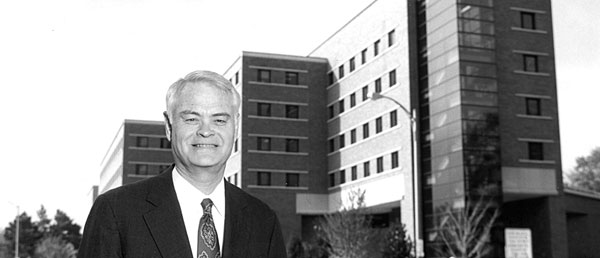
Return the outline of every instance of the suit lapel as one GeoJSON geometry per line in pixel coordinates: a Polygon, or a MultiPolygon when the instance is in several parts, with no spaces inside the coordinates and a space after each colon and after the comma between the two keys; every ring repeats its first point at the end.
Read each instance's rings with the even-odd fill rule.
{"type": "Polygon", "coordinates": [[[223,258],[238,258],[247,257],[247,249],[250,237],[244,216],[246,203],[243,195],[238,194],[239,189],[225,181],[225,191],[226,207],[223,249],[223,258]]]}
{"type": "Polygon", "coordinates": [[[193,257],[191,250],[179,204],[172,181],[172,168],[157,176],[154,186],[149,189],[147,201],[155,207],[143,216],[154,240],[163,258],[174,258],[193,257]]]}

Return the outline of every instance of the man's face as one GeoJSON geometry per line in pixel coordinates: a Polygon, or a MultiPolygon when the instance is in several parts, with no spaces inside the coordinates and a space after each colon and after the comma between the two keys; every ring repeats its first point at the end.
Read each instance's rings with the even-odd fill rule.
{"type": "Polygon", "coordinates": [[[170,112],[171,138],[176,164],[181,165],[189,172],[193,172],[200,168],[217,168],[217,172],[222,172],[225,164],[230,155],[236,135],[238,118],[233,96],[205,82],[189,84],[176,96],[170,112]]]}

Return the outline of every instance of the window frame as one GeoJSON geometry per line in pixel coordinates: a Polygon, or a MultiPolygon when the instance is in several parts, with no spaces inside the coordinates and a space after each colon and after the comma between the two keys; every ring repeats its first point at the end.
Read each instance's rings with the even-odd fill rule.
{"type": "Polygon", "coordinates": [[[299,187],[300,185],[300,174],[298,173],[286,173],[286,179],[285,183],[286,187],[299,187]]]}
{"type": "Polygon", "coordinates": [[[526,99],[525,97],[526,115],[535,116],[540,116],[542,115],[541,108],[541,99],[539,98],[533,98],[527,97],[526,99]]]}
{"type": "Polygon", "coordinates": [[[285,144],[286,147],[285,148],[286,152],[290,152],[295,153],[300,152],[300,143],[299,139],[295,138],[287,138],[285,144]]]}
{"type": "Polygon", "coordinates": [[[520,14],[520,28],[525,29],[532,30],[536,30],[536,14],[532,12],[521,11],[520,14]]]}
{"type": "Polygon", "coordinates": [[[271,117],[272,112],[272,107],[271,103],[259,102],[257,102],[257,116],[267,117],[271,117]]]}
{"type": "Polygon", "coordinates": [[[257,137],[257,150],[262,151],[271,151],[272,144],[271,139],[270,137],[257,137]]]}
{"type": "Polygon", "coordinates": [[[271,172],[260,171],[258,171],[257,174],[257,185],[262,186],[271,186],[272,184],[271,172]]]}
{"type": "Polygon", "coordinates": [[[527,145],[528,151],[528,159],[531,160],[544,160],[544,144],[541,142],[528,142],[528,147],[527,145]]]}
{"type": "Polygon", "coordinates": [[[285,84],[290,85],[299,85],[299,74],[298,72],[294,72],[286,71],[285,74],[285,84]]]}
{"type": "Polygon", "coordinates": [[[294,105],[288,104],[286,105],[285,106],[285,117],[288,118],[295,119],[299,119],[300,117],[300,113],[299,115],[300,109],[301,108],[297,105],[294,105]]]}
{"type": "Polygon", "coordinates": [[[272,70],[262,69],[258,69],[257,72],[257,80],[258,82],[262,82],[271,83],[272,78],[271,71],[272,70]],[[262,76],[266,74],[268,76],[265,78],[262,76]]]}

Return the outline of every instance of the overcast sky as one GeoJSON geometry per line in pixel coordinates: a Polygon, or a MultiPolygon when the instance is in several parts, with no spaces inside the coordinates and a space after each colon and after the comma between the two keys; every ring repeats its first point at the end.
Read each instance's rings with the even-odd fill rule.
{"type": "MultiPolygon", "coordinates": [[[[309,0],[297,1],[283,0],[155,1],[133,0],[53,0],[0,1],[0,106],[4,114],[0,131],[4,148],[0,158],[3,168],[0,174],[0,228],[4,228],[16,213],[15,203],[36,219],[35,212],[43,203],[52,217],[59,208],[83,225],[91,204],[87,195],[92,185],[98,182],[100,162],[124,119],[162,120],[165,90],[171,83],[193,70],[204,69],[223,73],[244,50],[297,55],[306,55],[366,6],[372,0],[309,0]]],[[[595,77],[600,71],[600,33],[599,26],[600,0],[553,0],[553,9],[563,167],[566,171],[573,167],[575,157],[588,154],[593,147],[600,146],[600,124],[597,113],[600,109],[600,86],[595,77]]]]}

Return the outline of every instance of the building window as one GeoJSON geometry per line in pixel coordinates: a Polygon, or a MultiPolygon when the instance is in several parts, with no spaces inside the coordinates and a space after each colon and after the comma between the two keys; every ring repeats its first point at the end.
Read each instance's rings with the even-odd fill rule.
{"type": "Polygon", "coordinates": [[[395,168],[397,168],[399,165],[398,152],[396,151],[391,154],[391,165],[392,169],[395,168]]]}
{"type": "Polygon", "coordinates": [[[344,184],[346,181],[346,177],[345,170],[341,170],[340,173],[340,184],[344,184]]]}
{"type": "Polygon", "coordinates": [[[377,56],[379,54],[379,50],[380,40],[378,40],[374,42],[374,47],[373,45],[374,51],[374,56],[377,56]]]}
{"type": "Polygon", "coordinates": [[[345,110],[344,105],[344,101],[343,99],[339,101],[338,104],[339,112],[340,114],[344,112],[345,110]]]}
{"type": "Polygon", "coordinates": [[[393,127],[397,125],[397,112],[398,111],[394,110],[390,112],[390,127],[393,127]]]}
{"type": "Polygon", "coordinates": [[[380,93],[382,91],[381,84],[381,78],[379,78],[375,80],[375,92],[380,93]]]}
{"type": "Polygon", "coordinates": [[[364,86],[362,89],[362,101],[366,101],[367,100],[369,96],[368,95],[368,86],[364,86]]]}
{"type": "Polygon", "coordinates": [[[350,59],[349,62],[349,67],[350,65],[349,69],[351,69],[348,71],[353,72],[355,69],[355,59],[354,57],[350,59]]]}
{"type": "Polygon", "coordinates": [[[237,186],[238,184],[238,174],[236,174],[238,173],[234,174],[234,183],[233,184],[237,186]]]}
{"type": "Polygon", "coordinates": [[[286,139],[286,152],[299,152],[299,139],[286,139]]]}
{"type": "Polygon", "coordinates": [[[239,72],[236,72],[235,75],[235,84],[237,85],[239,82],[239,72]]]}
{"type": "Polygon", "coordinates": [[[339,74],[339,78],[342,79],[344,76],[344,66],[343,64],[339,66],[338,70],[339,74]]]}
{"type": "Polygon", "coordinates": [[[285,82],[286,84],[297,85],[299,84],[299,76],[297,72],[286,72],[285,75],[285,82]]]}
{"type": "Polygon", "coordinates": [[[388,46],[391,46],[395,44],[395,30],[393,30],[388,33],[388,46]]]}
{"type": "Polygon", "coordinates": [[[238,152],[239,148],[238,142],[239,142],[237,138],[234,143],[234,152],[238,152]]]}
{"type": "Polygon", "coordinates": [[[331,173],[330,175],[329,173],[329,186],[331,187],[335,186],[335,174],[331,173]]]}
{"type": "Polygon", "coordinates": [[[366,177],[370,176],[370,162],[368,161],[364,162],[363,165],[364,177],[366,177]]]}
{"type": "Polygon", "coordinates": [[[351,144],[354,144],[356,141],[356,129],[352,129],[350,132],[351,144]]]}
{"type": "Polygon", "coordinates": [[[366,123],[365,124],[364,123],[362,127],[363,135],[363,139],[367,139],[369,136],[369,125],[370,124],[366,123]]]}
{"type": "Polygon", "coordinates": [[[267,137],[258,137],[257,140],[257,149],[263,151],[270,151],[271,149],[271,138],[267,137]]]}
{"type": "Polygon", "coordinates": [[[161,138],[160,141],[160,148],[166,149],[170,149],[171,147],[171,142],[166,138],[161,138]]]}
{"type": "Polygon", "coordinates": [[[339,136],[339,147],[340,149],[345,147],[345,136],[346,135],[342,134],[340,135],[339,136]]]}
{"type": "Polygon", "coordinates": [[[535,17],[535,13],[527,12],[521,12],[520,16],[521,20],[521,28],[533,30],[537,29],[536,28],[535,17]]]}
{"type": "Polygon", "coordinates": [[[271,173],[269,172],[257,172],[257,185],[264,186],[270,186],[271,184],[271,173]]]}
{"type": "Polygon", "coordinates": [[[383,172],[384,168],[383,170],[383,157],[378,157],[376,161],[377,173],[379,173],[383,172]]]}
{"type": "Polygon", "coordinates": [[[539,142],[529,142],[528,145],[528,152],[529,160],[544,160],[543,143],[539,142]]]}
{"type": "Polygon", "coordinates": [[[353,92],[350,96],[350,106],[351,108],[355,106],[356,104],[356,94],[354,93],[353,92]]]}
{"type": "Polygon", "coordinates": [[[149,138],[147,137],[137,137],[136,140],[136,146],[139,147],[148,147],[149,145],[149,138]]]}
{"type": "Polygon", "coordinates": [[[285,106],[286,114],[286,118],[290,118],[297,119],[299,118],[299,106],[295,105],[287,105],[285,106]]]}
{"type": "Polygon", "coordinates": [[[524,71],[533,72],[538,72],[538,57],[534,55],[523,55],[523,69],[524,71]]]}
{"type": "Polygon", "coordinates": [[[396,75],[396,71],[395,69],[389,72],[389,85],[390,87],[394,86],[397,82],[396,75]]]}
{"type": "Polygon", "coordinates": [[[333,72],[329,72],[328,75],[329,86],[330,85],[332,85],[335,81],[334,73],[333,72]]]}
{"type": "Polygon", "coordinates": [[[299,174],[297,173],[286,173],[286,186],[289,187],[298,187],[299,185],[299,174]]]}
{"type": "Polygon", "coordinates": [[[526,98],[526,114],[529,115],[536,116],[540,116],[541,114],[541,106],[540,99],[536,98],[526,98]]]}
{"type": "Polygon", "coordinates": [[[335,116],[334,107],[335,106],[331,105],[328,108],[328,114],[330,119],[334,117],[335,116]]]}
{"type": "Polygon", "coordinates": [[[136,164],[135,167],[135,171],[136,175],[148,175],[148,165],[144,164],[136,164]]]}
{"type": "Polygon", "coordinates": [[[383,128],[382,127],[382,117],[378,117],[375,122],[376,128],[376,134],[381,132],[383,128]]]}
{"type": "Polygon", "coordinates": [[[357,179],[357,166],[353,166],[351,169],[351,180],[353,181],[357,179]]]}
{"type": "Polygon", "coordinates": [[[258,72],[258,81],[261,82],[271,82],[271,72],[272,71],[268,70],[259,69],[258,72]]]}
{"type": "Polygon", "coordinates": [[[271,104],[269,103],[257,103],[257,112],[258,116],[271,116],[271,104]]]}
{"type": "Polygon", "coordinates": [[[335,151],[335,143],[334,139],[330,139],[328,142],[329,151],[330,153],[335,151]]]}

